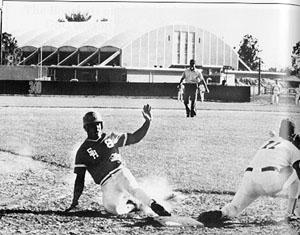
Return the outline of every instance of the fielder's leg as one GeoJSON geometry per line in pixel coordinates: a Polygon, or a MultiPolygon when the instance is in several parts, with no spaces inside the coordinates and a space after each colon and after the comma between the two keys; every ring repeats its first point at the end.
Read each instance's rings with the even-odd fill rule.
{"type": "Polygon", "coordinates": [[[216,210],[204,212],[199,215],[198,219],[200,222],[207,223],[211,223],[224,220],[230,218],[236,217],[237,216],[249,205],[256,199],[260,196],[254,191],[252,189],[254,185],[251,184],[252,172],[246,172],[243,178],[240,186],[238,190],[232,200],[231,203],[227,204],[220,210],[216,210]]]}
{"type": "Polygon", "coordinates": [[[279,104],[279,95],[277,93],[275,97],[276,103],[277,104],[279,104]]]}
{"type": "Polygon", "coordinates": [[[259,171],[254,171],[250,172],[245,172],[241,185],[241,186],[230,204],[226,206],[222,209],[223,214],[228,216],[233,217],[238,215],[256,199],[261,196],[269,196],[274,195],[282,190],[284,182],[280,176],[277,171],[267,171],[263,172],[259,171]]]}
{"type": "Polygon", "coordinates": [[[238,191],[235,195],[231,203],[230,203],[226,205],[221,209],[222,213],[222,217],[227,217],[232,218],[237,216],[247,207],[255,200],[259,197],[259,195],[250,193],[246,193],[242,191],[238,191]]]}
{"type": "Polygon", "coordinates": [[[295,210],[298,197],[299,197],[300,182],[299,180],[295,180],[290,186],[288,194],[288,204],[287,211],[288,215],[293,215],[295,214],[295,210]]]}
{"type": "Polygon", "coordinates": [[[201,213],[198,218],[198,221],[205,223],[212,223],[220,221],[223,221],[237,216],[248,206],[256,199],[259,197],[254,195],[245,194],[241,192],[237,192],[234,197],[231,203],[227,204],[220,210],[214,210],[201,213]]]}
{"type": "Polygon", "coordinates": [[[275,95],[273,93],[271,96],[271,104],[274,104],[275,100],[275,95]]]}
{"type": "Polygon", "coordinates": [[[200,91],[200,95],[201,103],[205,102],[204,101],[204,92],[200,91]]]}
{"type": "MultiPolygon", "coordinates": [[[[287,212],[287,216],[290,217],[295,216],[295,210],[297,202],[297,200],[300,195],[300,182],[294,170],[293,172],[288,180],[289,181],[290,181],[288,185],[287,184],[288,192],[288,199],[287,212]]],[[[300,215],[296,215],[299,216],[300,216],[300,215]]]]}

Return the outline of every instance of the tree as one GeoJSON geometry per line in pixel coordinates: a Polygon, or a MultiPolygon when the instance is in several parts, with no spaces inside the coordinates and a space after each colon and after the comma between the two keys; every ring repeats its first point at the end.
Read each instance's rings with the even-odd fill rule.
{"type": "Polygon", "coordinates": [[[22,53],[21,49],[19,47],[18,49],[17,40],[12,36],[13,35],[6,32],[5,31],[2,35],[2,45],[1,43],[2,49],[2,65],[12,65],[16,64],[20,61],[22,53]]]}
{"type": "Polygon", "coordinates": [[[269,70],[267,71],[272,72],[277,72],[277,68],[275,67],[271,67],[267,69],[269,70]]]}
{"type": "Polygon", "coordinates": [[[240,57],[242,61],[244,61],[246,65],[250,67],[251,70],[257,70],[259,67],[260,59],[262,64],[263,63],[261,59],[258,55],[261,50],[259,50],[258,40],[251,35],[247,34],[248,35],[245,35],[240,43],[240,47],[238,51],[239,57],[240,57]]]}
{"type": "Polygon", "coordinates": [[[298,42],[297,42],[295,46],[293,48],[291,57],[292,59],[292,66],[293,74],[298,75],[300,74],[300,41],[298,42]]]}
{"type": "Polygon", "coordinates": [[[58,22],[66,22],[64,21],[73,22],[84,22],[90,20],[92,16],[87,13],[83,13],[79,11],[78,12],[67,14],[65,14],[65,19],[60,18],[59,17],[58,22]]]}

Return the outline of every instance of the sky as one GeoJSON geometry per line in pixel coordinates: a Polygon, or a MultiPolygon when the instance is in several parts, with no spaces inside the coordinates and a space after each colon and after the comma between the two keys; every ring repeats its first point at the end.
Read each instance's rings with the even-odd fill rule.
{"type": "Polygon", "coordinates": [[[220,37],[233,48],[238,49],[241,41],[244,35],[249,34],[258,39],[258,43],[261,50],[260,56],[264,62],[263,67],[266,69],[271,67],[284,68],[291,65],[291,57],[292,49],[300,39],[300,0],[268,0],[264,1],[254,0],[247,0],[227,1],[223,0],[209,1],[198,1],[192,0],[188,2],[167,0],[163,1],[130,1],[59,1],[4,1],[2,3],[3,14],[2,19],[3,32],[11,32],[18,30],[26,32],[32,29],[37,29],[47,27],[57,23],[58,18],[64,18],[64,14],[79,11],[88,13],[93,16],[90,21],[96,21],[107,17],[110,28],[113,33],[118,33],[138,26],[157,27],[170,24],[183,24],[194,25],[209,31],[220,37]]]}

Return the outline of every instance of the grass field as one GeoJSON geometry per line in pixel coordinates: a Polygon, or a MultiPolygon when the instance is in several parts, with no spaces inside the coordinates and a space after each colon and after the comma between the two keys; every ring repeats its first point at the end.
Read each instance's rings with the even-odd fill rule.
{"type": "MultiPolygon", "coordinates": [[[[201,210],[216,208],[223,205],[231,199],[240,182],[245,167],[263,141],[269,138],[269,131],[274,130],[278,132],[281,119],[290,117],[298,124],[299,133],[300,115],[300,108],[287,103],[274,106],[263,100],[247,103],[222,103],[214,102],[198,103],[198,112],[196,118],[186,118],[183,104],[173,99],[134,98],[122,97],[36,97],[2,96],[0,102],[0,120],[1,128],[0,155],[8,154],[19,157],[29,157],[44,163],[50,167],[47,171],[51,172],[53,181],[64,178],[68,178],[72,171],[75,152],[86,136],[82,126],[82,117],[88,110],[97,110],[103,115],[105,132],[133,132],[142,125],[143,121],[141,110],[144,104],[149,103],[152,107],[153,120],[147,136],[138,144],[121,149],[121,153],[132,173],[139,179],[151,177],[167,180],[174,190],[188,197],[174,207],[174,213],[196,217],[201,210]]],[[[253,227],[241,226],[234,229],[222,228],[207,228],[200,232],[208,234],[260,234],[258,230],[268,234],[287,231],[289,235],[300,231],[291,225],[272,225],[272,220],[265,224],[259,223],[253,227]]],[[[270,218],[273,213],[272,208],[280,214],[285,207],[285,202],[283,198],[275,199],[271,198],[259,201],[243,213],[245,219],[252,222],[257,220],[256,216],[260,207],[262,213],[260,219],[270,218]]],[[[40,208],[24,202],[23,209],[34,208],[49,210],[49,204],[52,210],[62,209],[62,204],[67,206],[71,199],[72,189],[73,184],[69,182],[57,187],[61,189],[59,193],[52,189],[45,189],[44,193],[53,194],[48,206],[43,204],[40,208]],[[55,196],[60,197],[56,201],[55,196]]],[[[163,230],[159,229],[153,230],[142,227],[124,230],[119,227],[119,234],[199,234],[197,230],[163,230]]],[[[21,185],[29,191],[25,197],[32,197],[35,193],[34,186],[25,185],[21,176],[21,185]]],[[[104,234],[118,234],[118,231],[109,231],[105,228],[101,230],[89,230],[90,235],[100,231],[104,234]]],[[[18,179],[6,175],[2,184],[7,188],[12,179],[18,179]]],[[[86,196],[95,193],[95,185],[90,184],[87,189],[86,196]]],[[[90,204],[83,204],[81,210],[87,209],[94,202],[93,198],[87,199],[90,204]]],[[[6,191],[5,196],[14,198],[15,194],[6,191]]],[[[61,234],[72,234],[62,229],[61,234]]],[[[42,204],[38,199],[31,203],[42,204]]],[[[89,219],[90,227],[96,226],[89,219]]],[[[3,221],[5,212],[0,224],[7,225],[3,221]]],[[[45,230],[47,234],[56,234],[49,231],[45,230]]],[[[39,194],[43,195],[43,190],[39,189],[39,194]]],[[[83,234],[79,229],[77,234],[83,234]]],[[[55,188],[55,184],[48,186],[55,188]]]]}

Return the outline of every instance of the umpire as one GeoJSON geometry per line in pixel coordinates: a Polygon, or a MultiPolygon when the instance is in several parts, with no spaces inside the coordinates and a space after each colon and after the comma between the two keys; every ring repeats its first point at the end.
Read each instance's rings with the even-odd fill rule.
{"type": "Polygon", "coordinates": [[[206,83],[200,70],[196,69],[195,65],[196,61],[193,59],[191,59],[189,68],[184,71],[180,80],[179,84],[182,84],[184,80],[185,89],[183,97],[186,110],[186,113],[187,117],[192,117],[196,116],[196,104],[198,88],[199,84],[202,80],[207,92],[209,93],[209,90],[206,83]],[[191,100],[191,104],[189,108],[189,100],[191,100]]]}

